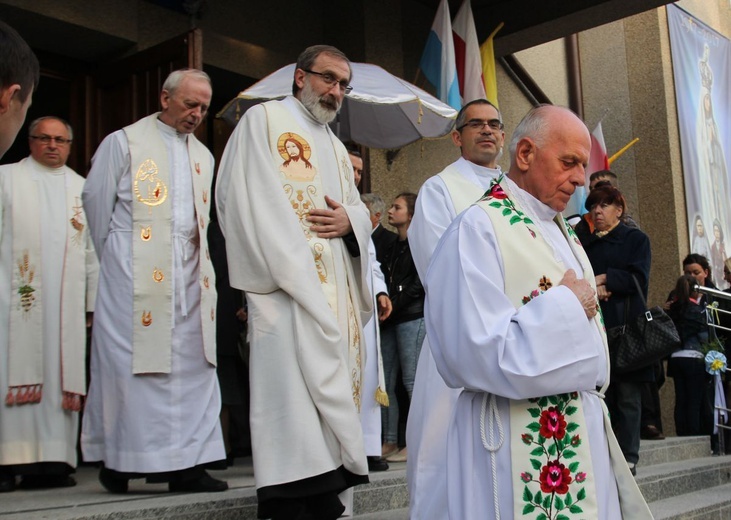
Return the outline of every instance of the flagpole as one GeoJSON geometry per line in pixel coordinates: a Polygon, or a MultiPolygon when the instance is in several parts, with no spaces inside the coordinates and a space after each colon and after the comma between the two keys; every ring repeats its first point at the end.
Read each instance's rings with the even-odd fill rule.
{"type": "Polygon", "coordinates": [[[421,69],[422,68],[418,67],[416,72],[414,80],[412,83],[417,86],[418,86],[417,81],[419,78],[421,73],[421,69]]]}
{"type": "Polygon", "coordinates": [[[500,23],[493,31],[489,36],[488,39],[494,38],[497,33],[504,27],[504,22],[500,22],[500,23]]]}
{"type": "Polygon", "coordinates": [[[618,157],[619,157],[624,153],[631,147],[639,141],[639,138],[634,138],[634,139],[608,159],[608,162],[610,166],[618,157]]]}

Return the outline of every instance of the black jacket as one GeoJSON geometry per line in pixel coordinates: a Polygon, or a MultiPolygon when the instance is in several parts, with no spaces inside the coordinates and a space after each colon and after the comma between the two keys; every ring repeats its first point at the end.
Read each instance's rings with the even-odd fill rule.
{"type": "Polygon", "coordinates": [[[425,295],[424,289],[421,283],[411,255],[408,240],[400,241],[396,240],[386,252],[384,256],[383,268],[393,309],[388,319],[381,324],[384,328],[423,317],[423,311],[425,295]]]}
{"type": "MultiPolygon", "coordinates": [[[[593,269],[595,275],[607,274],[607,290],[613,293],[609,300],[600,302],[604,322],[607,329],[624,324],[625,318],[625,308],[628,302],[628,320],[631,320],[646,310],[631,275],[635,276],[646,298],[649,282],[651,259],[650,241],[646,234],[637,228],[631,228],[620,222],[611,232],[601,238],[593,234],[586,236],[582,242],[593,269]]],[[[653,366],[621,375],[622,380],[641,381],[654,381],[653,366]]]]}

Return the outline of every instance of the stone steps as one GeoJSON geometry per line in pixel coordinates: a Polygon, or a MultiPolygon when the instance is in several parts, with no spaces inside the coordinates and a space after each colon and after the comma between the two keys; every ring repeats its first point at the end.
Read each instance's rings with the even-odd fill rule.
{"type": "MultiPolygon", "coordinates": [[[[96,468],[82,467],[77,473],[78,486],[62,490],[19,491],[0,495],[0,520],[110,520],[159,519],[254,520],[256,516],[256,497],[250,460],[239,459],[234,467],[212,475],[228,480],[231,489],[224,493],[200,494],[167,494],[165,484],[149,485],[134,480],[128,495],[112,495],[104,491],[96,480],[96,468]]],[[[661,441],[643,441],[637,478],[640,488],[649,501],[656,520],[731,520],[731,456],[711,457],[708,437],[690,438],[672,438],[661,441]]],[[[371,474],[371,484],[357,487],[354,492],[354,520],[408,520],[408,500],[405,463],[396,463],[386,472],[371,474]]]]}

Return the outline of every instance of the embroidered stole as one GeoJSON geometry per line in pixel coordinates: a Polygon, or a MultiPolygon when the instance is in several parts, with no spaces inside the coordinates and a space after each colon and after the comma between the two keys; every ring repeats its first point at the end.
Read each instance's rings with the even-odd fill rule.
{"type": "MultiPolygon", "coordinates": [[[[171,175],[167,148],[157,127],[158,114],[156,113],[124,128],[128,140],[131,160],[133,229],[132,234],[133,295],[133,374],[170,373],[172,361],[172,331],[174,322],[172,301],[173,279],[172,206],[168,191],[171,175]]],[[[209,197],[212,179],[210,151],[191,134],[186,136],[196,215],[199,226],[199,282],[201,290],[200,308],[204,355],[209,364],[216,366],[215,337],[215,309],[216,301],[215,278],[207,241],[207,229],[210,214],[209,197]]],[[[181,176],[187,172],[177,172],[181,176]]]]}
{"type": "MultiPolygon", "coordinates": [[[[598,518],[594,474],[581,397],[578,392],[551,396],[539,396],[526,400],[510,400],[511,453],[514,518],[531,515],[549,520],[598,518]]],[[[494,227],[501,254],[511,262],[504,262],[506,294],[517,308],[538,297],[562,279],[567,267],[556,262],[553,251],[531,219],[523,213],[501,176],[478,204],[488,215],[494,227]]],[[[611,464],[615,475],[623,518],[635,520],[649,520],[653,518],[629,469],[613,432],[606,407],[602,398],[603,418],[611,464]]],[[[558,215],[555,220],[582,268],[585,279],[594,287],[594,273],[578,238],[562,216],[558,215]]],[[[608,361],[607,343],[601,312],[592,319],[600,334],[608,361]]],[[[604,393],[609,381],[609,373],[600,392],[604,393]]]]}
{"type": "MultiPolygon", "coordinates": [[[[336,280],[333,253],[329,239],[320,238],[309,229],[311,224],[307,220],[310,209],[327,208],[320,170],[318,151],[310,144],[315,142],[312,136],[280,102],[264,103],[267,114],[270,148],[275,167],[279,174],[283,189],[292,206],[311,251],[321,287],[333,312],[338,316],[338,284],[346,284],[345,290],[340,293],[346,296],[345,307],[348,316],[337,318],[347,320],[347,356],[353,401],[359,412],[361,408],[362,370],[366,350],[363,343],[360,313],[355,311],[356,287],[352,287],[350,280],[355,280],[349,258],[343,258],[346,271],[346,280],[336,280]]],[[[344,147],[326,126],[337,161],[340,180],[342,200],[347,200],[349,183],[347,181],[352,174],[352,168],[344,147]]],[[[343,244],[343,255],[349,255],[343,244]]]]}
{"type": "MultiPolygon", "coordinates": [[[[598,518],[594,474],[580,393],[574,393],[549,396],[537,396],[533,399],[510,401],[512,480],[514,507],[513,515],[516,519],[529,514],[553,520],[560,516],[569,519],[598,518]]],[[[568,267],[556,261],[552,247],[546,242],[539,229],[515,204],[515,199],[486,197],[477,204],[489,215],[494,228],[499,248],[504,259],[505,281],[505,294],[517,308],[548,290],[562,279],[568,267]]],[[[593,281],[594,277],[586,257],[575,243],[571,248],[584,269],[584,277],[593,281]]],[[[501,185],[509,197],[507,182],[501,185]]],[[[559,224],[566,235],[562,218],[559,224]]]]}
{"type": "Polygon", "coordinates": [[[8,376],[9,386],[5,401],[8,406],[39,403],[42,398],[44,363],[44,344],[43,329],[45,312],[60,312],[62,408],[79,412],[86,389],[86,328],[85,324],[86,296],[86,218],[80,201],[84,180],[69,168],[64,168],[65,200],[67,220],[65,255],[63,260],[61,302],[44,302],[42,279],[42,253],[40,210],[38,206],[39,196],[36,176],[45,173],[33,171],[31,159],[27,158],[11,167],[7,175],[11,176],[11,201],[13,274],[11,284],[11,303],[9,333],[8,376]]]}
{"type": "Polygon", "coordinates": [[[457,215],[479,200],[485,191],[482,186],[473,182],[465,175],[461,173],[461,169],[457,163],[453,163],[438,174],[445,184],[447,188],[456,213],[457,215]]]}

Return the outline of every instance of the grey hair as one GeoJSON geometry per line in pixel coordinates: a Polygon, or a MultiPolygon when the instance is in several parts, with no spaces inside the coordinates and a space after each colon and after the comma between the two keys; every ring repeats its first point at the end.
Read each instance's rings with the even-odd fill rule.
{"type": "MultiPolygon", "coordinates": [[[[334,46],[326,45],[315,45],[307,48],[300,54],[296,62],[295,73],[297,69],[310,70],[314,64],[315,61],[320,54],[326,54],[343,60],[347,62],[349,71],[349,76],[348,81],[352,81],[352,69],[349,58],[341,51],[334,46]]],[[[292,92],[295,96],[300,89],[296,86],[296,81],[293,81],[292,92]]]]}
{"type": "Polygon", "coordinates": [[[185,68],[183,69],[175,70],[168,75],[162,87],[162,90],[166,91],[172,96],[179,87],[184,78],[189,77],[206,81],[212,86],[211,80],[208,74],[203,71],[198,69],[185,68]]]}
{"type": "Polygon", "coordinates": [[[502,124],[502,115],[499,109],[487,99],[482,98],[480,99],[476,99],[464,105],[460,110],[455,121],[454,129],[457,129],[464,125],[466,121],[466,112],[468,107],[475,105],[488,105],[493,107],[497,111],[499,120],[502,124]]]}
{"type": "Polygon", "coordinates": [[[517,144],[524,138],[529,138],[535,142],[537,146],[543,146],[547,137],[547,120],[545,107],[554,105],[542,104],[533,108],[527,113],[516,127],[513,133],[509,146],[509,152],[512,160],[517,148],[517,144]]]}
{"type": "Polygon", "coordinates": [[[368,208],[372,217],[379,213],[383,216],[386,210],[386,205],[383,199],[379,195],[372,193],[361,194],[361,200],[368,208]]]}
{"type": "Polygon", "coordinates": [[[70,124],[65,120],[59,117],[53,116],[44,116],[38,118],[34,120],[30,123],[28,132],[30,136],[34,135],[36,129],[41,122],[49,120],[54,120],[59,122],[63,124],[66,128],[68,132],[70,141],[73,140],[73,130],[70,124]]]}

